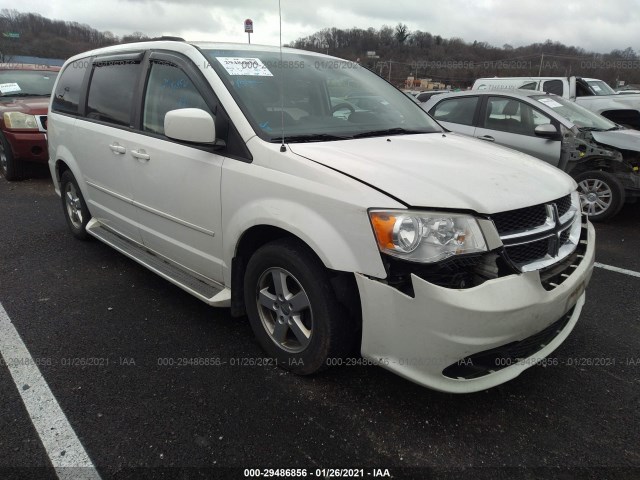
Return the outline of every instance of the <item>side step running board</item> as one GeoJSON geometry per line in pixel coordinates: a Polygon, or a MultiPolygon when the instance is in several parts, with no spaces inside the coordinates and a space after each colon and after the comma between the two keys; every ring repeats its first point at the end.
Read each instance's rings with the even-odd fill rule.
{"type": "Polygon", "coordinates": [[[93,236],[179,287],[212,306],[221,307],[230,307],[231,290],[221,285],[206,282],[184,270],[168,262],[139,245],[126,239],[106,228],[95,219],[91,219],[87,225],[86,231],[93,236]]]}

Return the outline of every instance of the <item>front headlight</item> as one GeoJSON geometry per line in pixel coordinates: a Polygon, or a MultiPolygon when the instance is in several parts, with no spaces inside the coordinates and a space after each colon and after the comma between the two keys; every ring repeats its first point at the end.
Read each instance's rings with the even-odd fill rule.
{"type": "Polygon", "coordinates": [[[3,116],[6,127],[10,129],[38,129],[38,127],[35,116],[22,113],[23,112],[5,112],[3,116]]]}
{"type": "Polygon", "coordinates": [[[481,230],[475,218],[468,215],[447,213],[408,211],[387,211],[371,210],[369,215],[379,248],[383,252],[408,261],[427,263],[437,262],[452,256],[472,253],[487,252],[487,246],[481,230]]]}

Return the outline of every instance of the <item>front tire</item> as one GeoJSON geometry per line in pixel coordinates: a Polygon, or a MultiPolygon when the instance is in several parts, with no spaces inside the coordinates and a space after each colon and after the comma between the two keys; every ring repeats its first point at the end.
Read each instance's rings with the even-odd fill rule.
{"type": "Polygon", "coordinates": [[[61,176],[60,185],[62,205],[66,222],[72,234],[77,238],[81,240],[85,240],[89,239],[89,235],[86,230],[86,226],[91,217],[82,194],[78,186],[76,179],[70,171],[66,170],[61,176]]]}
{"type": "Polygon", "coordinates": [[[23,179],[25,175],[25,166],[23,162],[15,159],[10,145],[3,134],[0,132],[0,174],[5,177],[6,180],[10,181],[14,181],[23,179]]]}
{"type": "Polygon", "coordinates": [[[338,301],[331,285],[328,271],[311,250],[297,239],[285,239],[268,243],[256,251],[248,262],[244,280],[245,304],[250,323],[258,342],[269,355],[277,360],[279,366],[301,375],[311,374],[326,368],[332,359],[341,357],[348,352],[353,340],[350,320],[344,308],[338,301]]]}
{"type": "Polygon", "coordinates": [[[604,221],[608,220],[617,214],[623,206],[625,201],[625,191],[621,182],[612,173],[601,171],[589,171],[580,174],[575,177],[578,184],[578,190],[583,210],[591,221],[604,221]]]}

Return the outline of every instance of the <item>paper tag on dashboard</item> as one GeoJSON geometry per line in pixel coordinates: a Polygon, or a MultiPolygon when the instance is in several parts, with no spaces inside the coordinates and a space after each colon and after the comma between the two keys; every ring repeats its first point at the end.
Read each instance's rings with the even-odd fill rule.
{"type": "Polygon", "coordinates": [[[555,108],[562,107],[560,103],[555,100],[551,98],[538,98],[538,101],[546,105],[551,108],[555,108]]]}
{"type": "Polygon", "coordinates": [[[0,84],[0,93],[4,94],[17,92],[21,91],[21,89],[17,83],[13,82],[14,83],[4,83],[0,84]]]}
{"type": "Polygon", "coordinates": [[[259,58],[228,57],[216,57],[216,58],[230,75],[261,76],[274,76],[259,58]]]}

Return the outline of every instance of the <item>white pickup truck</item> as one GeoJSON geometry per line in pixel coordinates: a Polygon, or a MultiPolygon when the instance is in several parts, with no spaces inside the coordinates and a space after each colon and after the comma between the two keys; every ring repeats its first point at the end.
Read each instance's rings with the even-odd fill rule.
{"type": "Polygon", "coordinates": [[[476,80],[473,85],[472,90],[501,89],[514,89],[537,90],[555,94],[574,101],[586,108],[605,117],[618,124],[640,130],[640,94],[619,95],[608,85],[604,81],[597,79],[572,76],[570,77],[504,77],[482,78],[476,80]]]}

